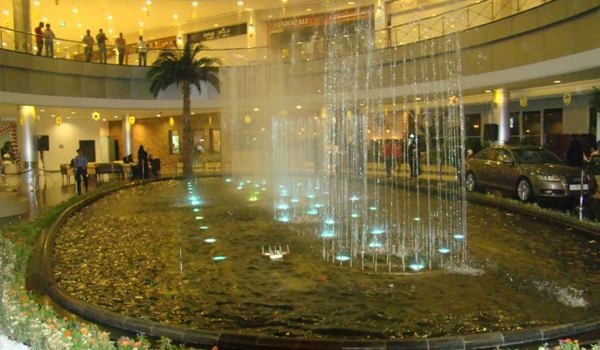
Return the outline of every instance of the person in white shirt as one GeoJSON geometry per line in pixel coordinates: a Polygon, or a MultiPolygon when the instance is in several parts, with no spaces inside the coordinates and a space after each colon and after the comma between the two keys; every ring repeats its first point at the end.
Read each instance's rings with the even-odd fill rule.
{"type": "Polygon", "coordinates": [[[45,43],[45,52],[47,57],[53,57],[54,55],[53,44],[53,40],[55,37],[55,35],[51,29],[50,30],[51,25],[49,23],[47,24],[46,25],[46,29],[43,34],[43,36],[45,43]]]}
{"type": "Polygon", "coordinates": [[[90,33],[90,30],[88,29],[85,36],[84,36],[82,41],[85,45],[84,49],[85,57],[86,62],[91,62],[93,51],[94,40],[90,33]]]}
{"type": "Polygon", "coordinates": [[[139,36],[139,41],[137,45],[139,57],[138,60],[139,66],[142,66],[142,60],[143,62],[143,66],[146,66],[147,60],[147,46],[148,46],[147,42],[143,40],[143,36],[139,36]]]}

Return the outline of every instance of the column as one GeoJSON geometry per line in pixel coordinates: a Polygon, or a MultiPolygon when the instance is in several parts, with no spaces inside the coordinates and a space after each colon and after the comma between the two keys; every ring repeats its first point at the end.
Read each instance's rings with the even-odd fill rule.
{"type": "Polygon", "coordinates": [[[129,115],[125,115],[127,116],[124,116],[122,121],[123,139],[123,152],[124,152],[123,156],[125,157],[129,155],[133,155],[133,127],[129,122],[129,115]]]}
{"type": "Polygon", "coordinates": [[[37,176],[38,163],[37,144],[37,135],[36,122],[35,107],[31,106],[18,106],[19,120],[18,133],[19,149],[19,153],[21,160],[21,166],[22,180],[24,181],[25,189],[29,191],[35,191],[38,189],[37,176]]]}
{"type": "MultiPolygon", "coordinates": [[[[31,33],[33,29],[31,25],[30,2],[29,0],[13,0],[13,13],[14,27],[15,31],[18,31],[27,33],[31,33]]],[[[15,50],[23,52],[29,52],[32,46],[33,36],[22,33],[15,33],[15,50]]]]}
{"type": "Polygon", "coordinates": [[[375,46],[377,49],[388,48],[388,31],[387,29],[388,25],[386,1],[382,0],[375,0],[374,3],[375,11],[374,15],[375,31],[375,46]]]}
{"type": "Polygon", "coordinates": [[[510,102],[510,92],[506,89],[502,88],[494,91],[493,106],[493,123],[498,125],[498,139],[497,144],[503,145],[510,140],[510,110],[509,106],[510,102]]]}

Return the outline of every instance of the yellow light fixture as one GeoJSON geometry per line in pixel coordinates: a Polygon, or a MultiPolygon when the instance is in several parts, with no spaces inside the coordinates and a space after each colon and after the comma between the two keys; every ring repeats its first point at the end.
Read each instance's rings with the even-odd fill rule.
{"type": "Polygon", "coordinates": [[[450,106],[454,107],[458,105],[458,98],[456,96],[452,96],[449,98],[449,102],[450,106]]]}
{"type": "Polygon", "coordinates": [[[172,117],[170,117],[169,121],[169,125],[172,126],[174,126],[175,122],[174,123],[174,118],[172,117]]]}
{"type": "Polygon", "coordinates": [[[55,121],[57,126],[60,126],[62,123],[62,118],[60,117],[56,117],[55,121]]]}
{"type": "Polygon", "coordinates": [[[572,97],[570,93],[569,94],[568,92],[563,95],[563,101],[565,106],[570,106],[572,101],[572,97]]]}
{"type": "Polygon", "coordinates": [[[528,106],[528,101],[527,97],[523,96],[521,97],[519,102],[521,107],[524,108],[528,106]]]}
{"type": "Polygon", "coordinates": [[[128,119],[129,124],[132,126],[134,125],[136,120],[135,117],[136,116],[130,116],[128,119]]]}
{"type": "Polygon", "coordinates": [[[100,113],[96,111],[95,110],[92,114],[92,118],[94,121],[98,121],[100,118],[100,113]]]}

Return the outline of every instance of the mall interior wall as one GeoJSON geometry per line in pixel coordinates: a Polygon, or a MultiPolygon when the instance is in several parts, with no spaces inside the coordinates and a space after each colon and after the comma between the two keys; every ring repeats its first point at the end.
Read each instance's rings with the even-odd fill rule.
{"type": "Polygon", "coordinates": [[[60,164],[69,164],[71,160],[76,156],[76,151],[80,146],[80,141],[95,141],[96,162],[108,162],[109,156],[106,152],[102,152],[101,143],[101,137],[108,136],[108,122],[99,121],[95,121],[90,118],[74,118],[66,120],[60,125],[57,125],[55,118],[49,117],[43,117],[37,123],[37,135],[49,135],[49,151],[44,152],[45,169],[52,171],[60,170],[60,164]]]}

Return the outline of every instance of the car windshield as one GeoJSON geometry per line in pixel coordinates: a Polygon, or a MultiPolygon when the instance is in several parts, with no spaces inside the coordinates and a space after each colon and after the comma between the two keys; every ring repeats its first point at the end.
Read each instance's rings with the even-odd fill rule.
{"type": "Polygon", "coordinates": [[[543,149],[513,149],[512,151],[517,159],[520,163],[531,164],[541,164],[545,163],[556,164],[561,164],[563,163],[562,159],[555,154],[547,150],[543,149]]]}

